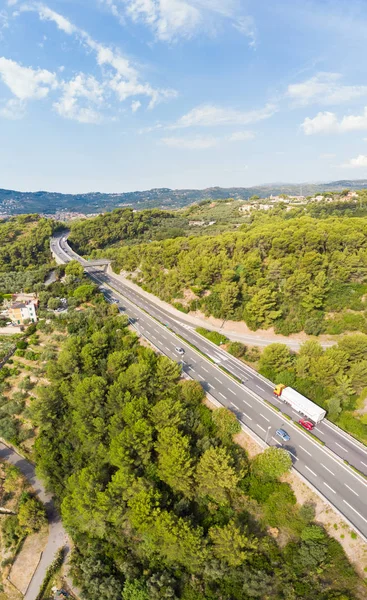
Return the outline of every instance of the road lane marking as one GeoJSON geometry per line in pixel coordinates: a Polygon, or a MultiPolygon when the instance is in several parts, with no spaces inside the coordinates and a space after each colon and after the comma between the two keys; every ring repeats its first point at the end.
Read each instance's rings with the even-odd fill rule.
{"type": "Polygon", "coordinates": [[[357,496],[359,496],[359,494],[348,485],[345,483],[344,484],[345,486],[357,496]]]}
{"type": "Polygon", "coordinates": [[[259,389],[263,391],[265,391],[262,387],[257,384],[254,385],[259,389]]]}
{"type": "Polygon", "coordinates": [[[334,476],[336,475],[327,467],[322,463],[320,463],[322,467],[328,471],[328,472],[334,476]]]}
{"type": "Polygon", "coordinates": [[[325,482],[323,482],[325,486],[329,489],[335,494],[336,492],[337,491],[333,490],[333,488],[332,488],[325,482]]]}
{"type": "Polygon", "coordinates": [[[204,376],[203,378],[198,372],[197,375],[200,379],[204,380],[204,376]]]}
{"type": "Polygon", "coordinates": [[[345,500],[343,498],[343,502],[351,509],[362,519],[367,523],[367,519],[362,516],[358,511],[345,500]]]}
{"type": "Polygon", "coordinates": [[[242,413],[245,417],[251,421],[252,421],[252,418],[245,413],[243,411],[242,413]]]}
{"type": "Polygon", "coordinates": [[[223,384],[223,382],[216,377],[213,377],[221,384],[223,384]]]}
{"type": "Polygon", "coordinates": [[[209,373],[209,372],[206,368],[202,366],[202,368],[205,372],[209,373]]]}
{"type": "Polygon", "coordinates": [[[363,466],[367,467],[367,463],[366,465],[363,461],[360,461],[362,465],[365,465],[363,466]]]}
{"type": "Polygon", "coordinates": [[[225,400],[227,400],[226,396],[220,392],[218,392],[220,396],[221,395],[225,400]]]}
{"type": "Polygon", "coordinates": [[[309,470],[316,478],[317,476],[317,474],[312,471],[306,464],[305,467],[305,468],[309,470]]]}
{"type": "Polygon", "coordinates": [[[258,424],[256,424],[258,428],[259,427],[264,433],[266,431],[263,427],[258,424]]]}
{"type": "Polygon", "coordinates": [[[325,433],[318,429],[315,429],[315,432],[319,433],[317,434],[325,435],[325,433]]]}
{"type": "Polygon", "coordinates": [[[265,417],[261,412],[260,415],[261,416],[268,422],[269,422],[269,419],[265,417]]]}
{"type": "Polygon", "coordinates": [[[299,447],[304,451],[310,456],[312,456],[310,452],[300,445],[299,447]]]}
{"type": "Polygon", "coordinates": [[[335,445],[339,446],[340,448],[346,452],[348,452],[348,450],[346,449],[337,442],[335,442],[335,445]]]}
{"type": "Polygon", "coordinates": [[[290,454],[292,455],[295,460],[298,460],[298,457],[293,453],[289,450],[286,451],[290,454]]]}
{"type": "Polygon", "coordinates": [[[238,411],[239,409],[239,407],[235,404],[232,402],[229,403],[236,408],[238,411]]]}
{"type": "Polygon", "coordinates": [[[156,336],[155,337],[152,333],[151,336],[155,341],[157,339],[156,336]]]}
{"type": "Polygon", "coordinates": [[[190,357],[190,359],[193,363],[197,364],[195,363],[197,362],[194,358],[190,357]]]}
{"type": "Polygon", "coordinates": [[[243,400],[244,403],[251,408],[252,408],[252,405],[250,404],[245,400],[243,400]]]}
{"type": "Polygon", "coordinates": [[[272,438],[278,445],[279,441],[277,439],[272,436],[272,438]]]}

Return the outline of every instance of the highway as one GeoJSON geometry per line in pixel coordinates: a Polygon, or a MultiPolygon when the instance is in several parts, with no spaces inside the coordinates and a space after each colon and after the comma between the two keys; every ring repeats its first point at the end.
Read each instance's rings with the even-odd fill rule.
{"type": "Polygon", "coordinates": [[[367,540],[367,481],[345,464],[344,459],[367,475],[367,449],[325,419],[313,432],[325,446],[294,424],[301,416],[272,395],[273,384],[256,372],[198,334],[189,326],[116,279],[92,265],[72,251],[64,234],[57,234],[51,241],[52,252],[65,262],[76,259],[83,264],[88,275],[100,285],[108,300],[117,303],[121,311],[126,313],[138,333],[146,338],[160,351],[180,363],[186,374],[200,382],[204,389],[220,403],[234,412],[239,420],[269,445],[281,446],[281,441],[274,433],[280,426],[287,431],[291,438],[289,442],[283,446],[290,452],[295,470],[313,485],[353,526],[367,540]],[[183,357],[175,350],[181,346],[185,351],[183,357]]]}

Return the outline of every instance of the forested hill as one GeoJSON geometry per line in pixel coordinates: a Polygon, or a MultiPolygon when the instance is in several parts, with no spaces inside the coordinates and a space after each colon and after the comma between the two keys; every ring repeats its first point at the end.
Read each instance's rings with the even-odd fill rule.
{"type": "MultiPolygon", "coordinates": [[[[253,330],[274,327],[276,332],[286,335],[304,330],[308,334],[317,335],[321,333],[337,334],[346,331],[359,331],[367,333],[366,305],[367,283],[367,217],[334,216],[317,218],[296,210],[287,212],[285,208],[264,212],[260,211],[235,230],[214,235],[200,235],[155,241],[151,238],[144,244],[126,245],[116,245],[96,253],[112,258],[114,270],[130,272],[135,282],[186,312],[199,308],[207,315],[222,319],[243,320],[253,330]]],[[[71,239],[77,249],[84,251],[89,247],[83,234],[93,227],[93,240],[98,240],[97,228],[102,225],[100,241],[110,230],[111,241],[115,242],[119,219],[116,215],[105,223],[107,216],[75,227],[71,239]]],[[[121,215],[126,230],[125,216],[121,215]]],[[[151,226],[149,234],[154,232],[151,226]]]]}
{"type": "Polygon", "coordinates": [[[272,194],[299,194],[301,188],[304,195],[311,195],[317,192],[332,190],[339,191],[346,188],[353,189],[367,189],[367,180],[341,180],[322,184],[307,183],[300,185],[285,183],[279,183],[249,187],[234,187],[228,188],[214,187],[203,189],[182,189],[174,190],[167,188],[160,188],[143,191],[138,191],[122,193],[105,193],[93,192],[82,194],[64,194],[56,192],[39,191],[35,192],[21,192],[12,190],[0,189],[0,214],[11,214],[35,213],[54,214],[59,211],[69,211],[87,213],[96,213],[114,209],[119,206],[130,205],[134,208],[179,208],[206,199],[221,199],[232,198],[246,200],[254,195],[266,197],[272,194]]]}

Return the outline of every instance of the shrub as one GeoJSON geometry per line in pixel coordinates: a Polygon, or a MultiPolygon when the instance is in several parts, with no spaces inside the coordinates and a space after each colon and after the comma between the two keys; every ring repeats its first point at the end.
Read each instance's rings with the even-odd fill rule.
{"type": "Polygon", "coordinates": [[[241,358],[245,355],[247,351],[247,347],[243,344],[239,342],[230,342],[227,346],[227,348],[228,352],[237,358],[241,358]]]}
{"type": "Polygon", "coordinates": [[[228,338],[225,336],[215,331],[211,331],[207,330],[204,328],[199,327],[195,329],[197,332],[205,337],[218,346],[227,342],[228,342],[228,338]]]}

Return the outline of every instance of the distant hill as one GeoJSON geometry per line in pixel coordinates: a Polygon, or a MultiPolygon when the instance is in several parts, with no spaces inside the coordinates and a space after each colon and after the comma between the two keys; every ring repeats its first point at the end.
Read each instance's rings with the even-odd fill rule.
{"type": "Polygon", "coordinates": [[[192,203],[208,199],[221,199],[232,198],[246,200],[254,195],[264,197],[283,193],[293,195],[299,195],[301,189],[303,196],[325,191],[339,191],[346,188],[355,189],[367,189],[367,180],[341,180],[327,183],[313,184],[307,183],[300,185],[280,183],[244,188],[238,187],[228,188],[214,187],[200,190],[196,189],[190,189],[172,190],[168,188],[160,188],[148,190],[113,194],[94,192],[83,194],[63,194],[55,192],[40,191],[36,192],[22,192],[10,190],[0,189],[0,214],[15,215],[25,213],[35,213],[54,214],[60,211],[80,212],[85,214],[102,212],[126,205],[141,209],[146,208],[177,208],[186,206],[192,203]]]}

